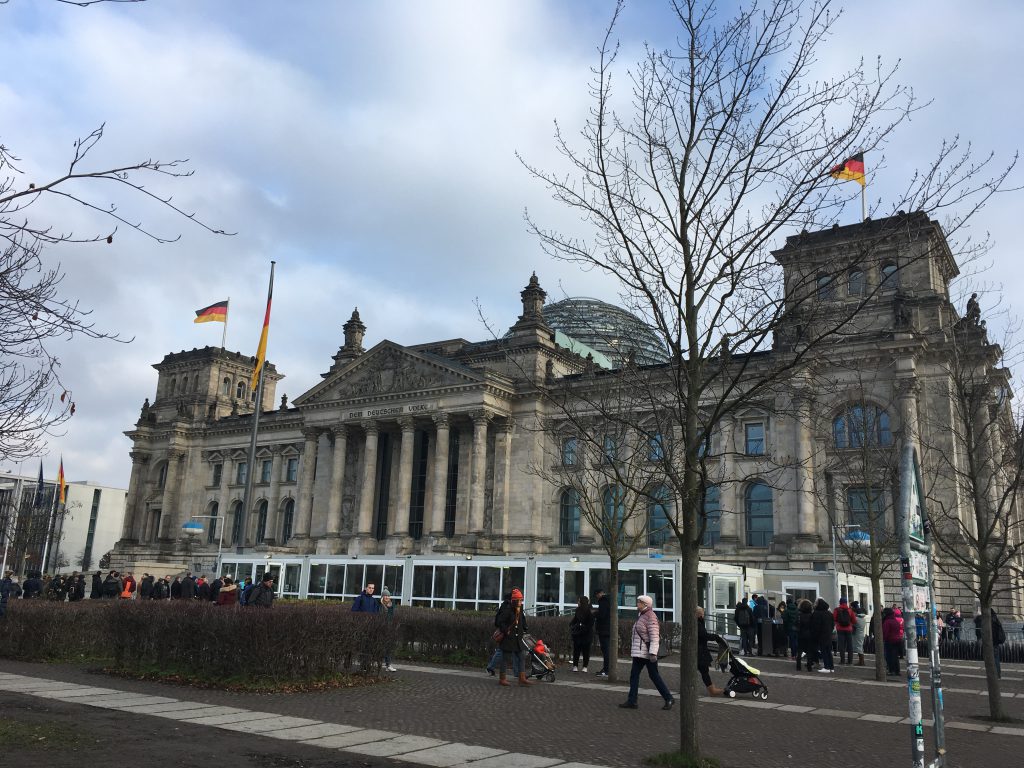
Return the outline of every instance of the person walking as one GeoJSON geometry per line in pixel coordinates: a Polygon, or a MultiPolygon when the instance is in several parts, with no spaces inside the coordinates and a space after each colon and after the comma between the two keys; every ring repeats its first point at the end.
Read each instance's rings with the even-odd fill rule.
{"type": "MultiPolygon", "coordinates": [[[[390,626],[393,622],[395,611],[395,605],[389,588],[386,586],[382,590],[379,611],[383,616],[385,621],[390,626]]],[[[384,657],[384,667],[387,672],[396,672],[397,670],[391,663],[390,646],[384,657]]]]}
{"type": "Polygon", "coordinates": [[[525,660],[523,656],[522,638],[528,631],[526,617],[523,607],[523,594],[519,588],[513,588],[508,606],[501,608],[495,619],[495,625],[503,634],[499,646],[502,652],[502,657],[499,663],[499,685],[508,686],[506,665],[508,657],[518,658],[520,666],[518,681],[521,686],[532,685],[532,681],[528,680],[525,670],[525,660]]]}
{"type": "MultiPolygon", "coordinates": [[[[1001,647],[1006,641],[1006,636],[1005,631],[997,614],[995,609],[991,607],[991,624],[993,655],[997,674],[997,678],[1001,678],[1001,647]]],[[[983,620],[982,613],[978,612],[974,618],[978,647],[981,648],[982,642],[982,624],[983,620]]]]}
{"type": "Polygon", "coordinates": [[[597,673],[597,677],[608,677],[612,659],[610,649],[611,613],[611,604],[609,596],[599,588],[595,594],[596,604],[594,627],[597,634],[602,654],[603,662],[602,669],[597,673]]]}
{"type": "Polygon", "coordinates": [[[832,637],[835,624],[833,616],[829,609],[828,603],[822,598],[818,598],[811,618],[812,628],[818,648],[818,655],[822,663],[818,671],[824,673],[834,673],[834,667],[832,653],[832,637]]]}
{"type": "Polygon", "coordinates": [[[641,671],[646,668],[651,681],[664,699],[663,710],[671,710],[674,704],[674,698],[659,673],[657,655],[660,644],[660,628],[658,620],[653,610],[653,599],[647,595],[642,595],[637,598],[638,615],[631,632],[631,650],[632,664],[628,696],[626,702],[619,704],[620,708],[637,709],[638,690],[641,671]]]}
{"type": "Polygon", "coordinates": [[[719,696],[723,695],[723,690],[715,686],[710,676],[710,667],[713,660],[708,644],[712,638],[720,641],[722,639],[716,634],[707,632],[705,621],[705,612],[703,606],[698,606],[696,610],[697,630],[697,667],[709,695],[714,696],[719,696]]]}
{"type": "Polygon", "coordinates": [[[854,601],[849,605],[856,617],[852,638],[852,652],[856,654],[858,659],[856,663],[857,666],[865,666],[864,651],[864,644],[867,626],[869,622],[869,618],[867,612],[858,601],[854,601]]]}
{"type": "Polygon", "coordinates": [[[854,610],[849,607],[847,597],[841,597],[839,606],[833,611],[833,617],[836,633],[838,654],[840,663],[848,665],[852,664],[853,652],[853,637],[858,622],[854,610]]]}
{"type": "Polygon", "coordinates": [[[273,587],[273,576],[269,573],[265,573],[261,582],[252,589],[246,604],[257,608],[271,608],[275,595],[273,587]]]}
{"type": "Polygon", "coordinates": [[[590,652],[593,639],[593,629],[595,621],[589,598],[584,594],[579,597],[577,608],[570,623],[570,633],[573,646],[573,661],[571,671],[575,672],[580,671],[587,672],[590,659],[590,652]],[[581,655],[583,660],[582,668],[580,669],[579,663],[581,655]]]}
{"type": "Polygon", "coordinates": [[[882,632],[884,647],[884,652],[888,674],[894,676],[900,676],[899,648],[904,638],[903,622],[897,618],[893,608],[884,608],[882,616],[882,632]]]}
{"type": "Polygon", "coordinates": [[[753,640],[755,631],[754,624],[754,617],[753,612],[746,600],[740,600],[736,605],[734,613],[734,621],[737,626],[741,641],[741,654],[745,654],[749,655],[753,653],[753,640]]]}
{"type": "MultiPolygon", "coordinates": [[[[500,641],[497,641],[494,651],[486,669],[489,675],[494,676],[499,665],[503,660],[503,654],[501,648],[500,641]]],[[[506,595],[495,613],[495,619],[494,626],[498,628],[497,618],[506,607],[511,604],[512,597],[511,592],[506,595]]],[[[519,656],[513,656],[513,676],[517,678],[520,670],[520,660],[519,656]]]]}

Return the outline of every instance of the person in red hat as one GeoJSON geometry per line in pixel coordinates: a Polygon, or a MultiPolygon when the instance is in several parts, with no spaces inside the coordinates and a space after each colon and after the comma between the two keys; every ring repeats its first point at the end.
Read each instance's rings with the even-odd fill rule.
{"type": "Polygon", "coordinates": [[[522,638],[528,631],[525,612],[523,610],[523,594],[520,589],[514,588],[511,593],[511,598],[507,605],[503,605],[495,619],[495,626],[504,633],[499,645],[503,657],[499,660],[499,685],[508,686],[506,663],[506,659],[510,657],[518,660],[519,670],[518,681],[520,685],[531,685],[532,683],[527,677],[522,645],[522,638]]]}

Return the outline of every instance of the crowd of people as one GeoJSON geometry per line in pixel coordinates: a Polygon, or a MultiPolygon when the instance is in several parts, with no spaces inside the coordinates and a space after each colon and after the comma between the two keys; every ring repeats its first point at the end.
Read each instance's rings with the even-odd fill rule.
{"type": "Polygon", "coordinates": [[[190,571],[181,576],[164,575],[161,579],[145,572],[138,582],[130,571],[124,574],[112,569],[105,576],[101,570],[92,574],[87,588],[86,575],[75,572],[69,575],[48,576],[38,572],[30,572],[22,584],[11,570],[5,573],[3,580],[3,605],[10,599],[45,599],[58,602],[72,602],[87,599],[136,600],[191,600],[206,601],[219,605],[245,605],[259,607],[271,607],[274,597],[272,574],[266,573],[258,584],[250,576],[237,583],[229,574],[210,581],[206,575],[193,576],[190,571]]]}

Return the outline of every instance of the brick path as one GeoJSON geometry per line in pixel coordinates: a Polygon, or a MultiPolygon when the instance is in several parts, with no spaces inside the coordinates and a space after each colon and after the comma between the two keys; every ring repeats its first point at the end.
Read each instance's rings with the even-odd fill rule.
{"type": "MultiPolygon", "coordinates": [[[[641,757],[675,748],[677,713],[660,711],[660,700],[647,682],[641,684],[640,710],[620,710],[616,705],[625,698],[625,686],[559,670],[558,682],[503,689],[480,670],[405,664],[387,684],[312,693],[274,695],[238,694],[111,678],[73,666],[26,664],[0,660],[0,673],[34,678],[15,690],[0,690],[0,710],[29,704],[71,717],[79,710],[91,723],[110,719],[113,734],[127,710],[140,729],[150,719],[149,739],[179,740],[183,735],[194,749],[217,750],[239,737],[235,731],[257,716],[275,727],[276,737],[244,735],[248,753],[284,756],[272,765],[316,765],[325,754],[355,758],[360,765],[395,765],[394,759],[418,765],[453,765],[472,762],[474,768],[546,768],[582,768],[573,763],[626,768],[639,765],[641,757]],[[128,710],[92,707],[72,701],[91,697],[73,686],[90,686],[119,692],[94,702],[128,710]],[[453,763],[442,748],[452,743],[475,747],[453,763]],[[177,716],[156,717],[158,708],[201,715],[196,723],[177,716]],[[331,726],[331,735],[320,735],[316,728],[331,726]],[[63,690],[72,697],[55,698],[63,690]]],[[[874,682],[872,668],[839,667],[836,675],[797,673],[789,661],[754,658],[771,689],[770,701],[701,699],[703,749],[730,766],[848,765],[839,755],[857,754],[856,766],[886,768],[910,758],[905,684],[874,682]]],[[[944,668],[949,766],[1013,765],[1024,748],[1024,723],[995,727],[973,716],[987,713],[981,666],[962,661],[944,668]]],[[[1024,671],[1007,666],[1004,672],[1004,694],[1009,714],[1024,720],[1024,671]]],[[[672,688],[679,667],[663,663],[663,671],[672,688]]],[[[155,768],[186,763],[145,761],[155,768]]],[[[926,717],[930,712],[928,690],[924,691],[926,717]]]]}

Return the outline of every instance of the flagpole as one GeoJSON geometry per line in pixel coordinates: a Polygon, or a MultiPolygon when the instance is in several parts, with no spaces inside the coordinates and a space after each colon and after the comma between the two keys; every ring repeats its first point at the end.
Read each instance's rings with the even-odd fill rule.
{"type": "Polygon", "coordinates": [[[47,532],[41,562],[43,573],[49,572],[48,563],[48,558],[54,531],[56,509],[59,502],[59,487],[55,487],[54,497],[50,509],[47,527],[47,532]]]}
{"type": "Polygon", "coordinates": [[[225,349],[226,345],[226,333],[228,321],[230,314],[229,310],[230,308],[230,297],[228,297],[225,315],[224,325],[222,333],[222,353],[225,349]]]}
{"type": "Polygon", "coordinates": [[[862,191],[861,195],[862,203],[862,222],[867,220],[866,192],[866,181],[862,186],[862,191]]]}
{"type": "MultiPolygon", "coordinates": [[[[244,553],[247,535],[247,518],[253,490],[259,422],[262,406],[265,372],[265,348],[264,359],[260,361],[258,352],[256,364],[260,366],[256,390],[256,400],[253,415],[249,449],[247,460],[248,464],[242,510],[240,511],[239,538],[236,544],[236,551],[239,555],[244,553]]],[[[271,269],[267,301],[268,313],[265,317],[264,326],[261,332],[261,343],[263,339],[262,334],[268,333],[269,311],[272,297],[274,278],[275,261],[271,261],[271,269]]]]}

